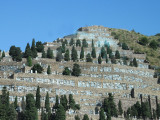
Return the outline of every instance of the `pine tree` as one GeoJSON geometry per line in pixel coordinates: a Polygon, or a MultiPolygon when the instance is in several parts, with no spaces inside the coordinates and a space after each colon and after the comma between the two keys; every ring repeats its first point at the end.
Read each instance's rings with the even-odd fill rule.
{"type": "Polygon", "coordinates": [[[53,59],[54,57],[53,56],[53,52],[50,48],[50,46],[47,51],[47,58],[53,59]]]}
{"type": "Polygon", "coordinates": [[[74,64],[73,67],[72,71],[72,75],[77,77],[80,76],[81,72],[80,66],[78,64],[74,64]]]}
{"type": "Polygon", "coordinates": [[[95,47],[92,47],[92,54],[91,52],[92,58],[96,58],[96,54],[95,47]]]}
{"type": "Polygon", "coordinates": [[[14,105],[15,109],[17,109],[18,105],[17,99],[17,95],[15,98],[14,105]]]}
{"type": "Polygon", "coordinates": [[[47,92],[45,100],[45,104],[46,112],[50,112],[50,107],[49,96],[48,92],[47,92]]]}
{"type": "Polygon", "coordinates": [[[32,53],[32,58],[36,58],[37,56],[37,52],[35,44],[35,40],[33,38],[32,43],[31,49],[32,53]]]}
{"type": "Polygon", "coordinates": [[[25,110],[26,105],[24,99],[24,95],[22,98],[21,104],[22,112],[26,111],[25,110]]]}
{"type": "Polygon", "coordinates": [[[37,41],[39,42],[36,42],[36,48],[37,52],[43,52],[44,51],[44,47],[41,41],[37,41]]]}
{"type": "Polygon", "coordinates": [[[99,120],[105,120],[105,116],[103,108],[102,107],[99,113],[99,120]]]}
{"type": "Polygon", "coordinates": [[[27,94],[26,97],[26,105],[25,116],[25,120],[38,120],[38,115],[37,110],[35,106],[35,104],[34,95],[32,94],[27,94]]]}
{"type": "Polygon", "coordinates": [[[5,52],[3,50],[2,54],[2,58],[5,57],[5,52]]]}
{"type": "Polygon", "coordinates": [[[53,108],[56,109],[58,109],[59,102],[59,98],[57,94],[56,96],[56,100],[55,104],[53,108]]]}
{"type": "Polygon", "coordinates": [[[38,85],[36,93],[36,101],[35,105],[37,109],[40,109],[41,107],[41,98],[40,91],[40,87],[38,85]]]}
{"type": "Polygon", "coordinates": [[[138,67],[138,64],[135,57],[133,60],[133,66],[138,67]]]}
{"type": "Polygon", "coordinates": [[[134,98],[135,97],[134,92],[134,88],[132,88],[131,91],[131,97],[134,98]]]}
{"type": "Polygon", "coordinates": [[[61,52],[64,53],[65,53],[66,49],[65,44],[65,42],[62,42],[61,52]]]}
{"type": "Polygon", "coordinates": [[[98,64],[101,64],[102,62],[100,53],[98,59],[98,64]]]}
{"type": "Polygon", "coordinates": [[[120,54],[118,50],[116,50],[115,57],[115,59],[120,59],[120,54]]]}
{"type": "Polygon", "coordinates": [[[61,74],[66,75],[70,75],[71,73],[71,72],[68,67],[65,67],[63,73],[61,74]]]}
{"type": "Polygon", "coordinates": [[[73,98],[73,95],[71,94],[69,94],[69,108],[73,109],[74,111],[75,109],[75,102],[73,98]]]}
{"type": "Polygon", "coordinates": [[[119,100],[118,105],[118,111],[119,115],[122,115],[123,112],[121,100],[119,100]]]}
{"type": "Polygon", "coordinates": [[[71,46],[75,44],[73,38],[71,38],[69,45],[71,46]]]}
{"type": "Polygon", "coordinates": [[[90,54],[89,52],[86,56],[86,62],[92,62],[92,59],[90,54]]]}
{"type": "Polygon", "coordinates": [[[51,74],[51,70],[50,65],[48,65],[47,72],[47,74],[51,74]]]}
{"type": "Polygon", "coordinates": [[[83,39],[82,44],[83,47],[88,47],[88,43],[87,43],[86,39],[83,39]]]}
{"type": "Polygon", "coordinates": [[[82,120],[89,120],[89,118],[87,114],[84,115],[82,120]]]}
{"type": "Polygon", "coordinates": [[[67,104],[68,102],[66,95],[63,96],[63,94],[60,99],[60,103],[64,108],[65,112],[68,108],[67,104]]]}
{"type": "Polygon", "coordinates": [[[74,46],[73,45],[72,50],[71,57],[74,63],[77,59],[77,52],[74,46]]]}
{"type": "Polygon", "coordinates": [[[37,73],[42,73],[43,71],[43,69],[41,65],[39,64],[34,64],[34,66],[32,68],[34,74],[37,70],[37,73]]]}
{"type": "Polygon", "coordinates": [[[59,104],[56,112],[55,120],[65,120],[66,118],[66,114],[64,108],[61,104],[59,104]]]}
{"type": "Polygon", "coordinates": [[[11,104],[9,107],[8,116],[8,120],[17,120],[17,113],[14,107],[14,104],[11,104]]]}
{"type": "Polygon", "coordinates": [[[85,48],[81,47],[80,58],[81,59],[85,58],[84,57],[84,49],[85,48]]]}
{"type": "Polygon", "coordinates": [[[106,58],[106,51],[104,47],[102,47],[101,50],[101,56],[102,58],[106,58]]]}
{"type": "Polygon", "coordinates": [[[107,54],[113,53],[112,52],[112,51],[108,45],[107,47],[107,54]]]}
{"type": "Polygon", "coordinates": [[[64,55],[64,59],[65,61],[69,61],[70,60],[70,56],[69,49],[67,49],[64,55]]]}
{"type": "Polygon", "coordinates": [[[77,46],[81,47],[81,41],[78,39],[76,42],[76,47],[79,47],[77,46]]]}
{"type": "Polygon", "coordinates": [[[150,111],[149,104],[146,100],[146,102],[142,102],[141,107],[142,115],[143,119],[150,118],[151,116],[150,112],[151,113],[150,111]]]}
{"type": "Polygon", "coordinates": [[[30,55],[27,59],[27,64],[30,68],[32,65],[32,59],[30,55]]]}
{"type": "Polygon", "coordinates": [[[28,42],[27,45],[25,49],[24,57],[27,58],[30,56],[32,56],[32,52],[29,44],[28,42]]]}
{"type": "Polygon", "coordinates": [[[44,50],[42,52],[42,58],[46,58],[46,54],[44,50]]]}

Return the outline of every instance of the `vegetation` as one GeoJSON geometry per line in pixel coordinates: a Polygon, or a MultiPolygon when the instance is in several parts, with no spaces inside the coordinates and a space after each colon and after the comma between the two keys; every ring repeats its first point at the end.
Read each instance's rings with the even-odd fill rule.
{"type": "Polygon", "coordinates": [[[42,73],[43,71],[43,66],[42,68],[40,64],[34,64],[33,68],[32,66],[33,73],[36,73],[37,70],[37,73],[42,73]]]}
{"type": "Polygon", "coordinates": [[[70,69],[67,67],[65,67],[62,74],[65,75],[70,75],[71,73],[70,69]]]}
{"type": "Polygon", "coordinates": [[[73,66],[72,73],[72,75],[77,77],[80,76],[81,72],[80,66],[79,65],[75,63],[73,66]]]}
{"type": "Polygon", "coordinates": [[[36,93],[36,101],[35,105],[37,109],[40,109],[41,107],[41,99],[40,101],[41,97],[40,92],[40,87],[38,85],[36,93]]]}
{"type": "Polygon", "coordinates": [[[90,54],[89,52],[86,56],[86,62],[92,62],[92,59],[90,54]]]}
{"type": "Polygon", "coordinates": [[[54,58],[53,53],[53,52],[50,48],[50,46],[47,51],[47,58],[53,59],[54,58]]]}
{"type": "Polygon", "coordinates": [[[18,62],[22,61],[22,52],[20,48],[20,47],[11,46],[9,51],[9,55],[12,57],[13,61],[17,61],[18,62]]]}
{"type": "Polygon", "coordinates": [[[71,58],[73,61],[74,62],[78,59],[77,56],[77,51],[74,46],[72,47],[71,58]]]}
{"type": "Polygon", "coordinates": [[[51,70],[50,65],[48,65],[47,72],[47,74],[51,74],[51,70]]]}
{"type": "Polygon", "coordinates": [[[69,61],[70,60],[70,56],[69,49],[67,49],[64,55],[64,59],[65,61],[69,61]]]}
{"type": "Polygon", "coordinates": [[[30,68],[32,65],[32,59],[30,55],[27,59],[27,64],[30,68]]]}
{"type": "Polygon", "coordinates": [[[84,49],[85,48],[81,47],[80,58],[81,59],[85,58],[84,57],[84,49]]]}

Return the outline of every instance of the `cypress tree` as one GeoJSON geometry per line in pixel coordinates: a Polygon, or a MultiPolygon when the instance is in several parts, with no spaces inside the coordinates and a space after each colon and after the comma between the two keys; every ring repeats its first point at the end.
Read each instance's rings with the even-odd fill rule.
{"type": "Polygon", "coordinates": [[[73,45],[72,50],[71,57],[74,63],[77,59],[77,52],[74,46],[73,45]]]}
{"type": "Polygon", "coordinates": [[[86,62],[92,62],[92,59],[90,54],[89,52],[86,56],[86,62]]]}
{"type": "Polygon", "coordinates": [[[101,56],[102,58],[106,58],[106,51],[104,47],[102,47],[101,50],[101,56]]]}
{"type": "Polygon", "coordinates": [[[84,57],[84,49],[85,48],[81,47],[80,58],[81,59],[85,58],[84,57]]]}
{"type": "Polygon", "coordinates": [[[36,93],[36,101],[35,105],[37,109],[40,109],[41,107],[41,99],[40,101],[41,97],[40,92],[40,87],[38,85],[36,93]]]}
{"type": "Polygon", "coordinates": [[[32,59],[30,55],[27,59],[27,64],[30,68],[32,65],[32,59]]]}
{"type": "Polygon", "coordinates": [[[22,112],[26,111],[25,110],[26,105],[24,99],[24,95],[22,98],[21,104],[22,112]]]}
{"type": "Polygon", "coordinates": [[[72,75],[77,77],[80,76],[81,72],[80,66],[78,64],[74,64],[73,67],[72,71],[72,75]]]}
{"type": "Polygon", "coordinates": [[[47,74],[51,74],[51,71],[50,64],[47,69],[47,74]]]}
{"type": "Polygon", "coordinates": [[[121,100],[119,100],[118,105],[118,111],[119,115],[122,115],[123,112],[121,100]]]}
{"type": "Polygon", "coordinates": [[[17,99],[17,95],[15,98],[14,104],[15,110],[18,106],[17,99]]]}
{"type": "Polygon", "coordinates": [[[120,54],[118,50],[116,50],[115,57],[116,59],[120,59],[120,54]]]}
{"type": "Polygon", "coordinates": [[[69,108],[70,108],[74,110],[75,108],[75,102],[73,98],[73,95],[71,94],[69,94],[69,108]]]}
{"type": "Polygon", "coordinates": [[[48,92],[47,92],[45,100],[45,104],[46,112],[50,112],[50,107],[49,96],[48,92]]]}
{"type": "Polygon", "coordinates": [[[60,103],[64,108],[65,112],[68,108],[67,104],[68,102],[66,95],[63,96],[63,94],[60,99],[60,103]]]}
{"type": "Polygon", "coordinates": [[[66,118],[66,114],[64,108],[61,104],[59,104],[56,112],[55,120],[65,120],[66,118]]]}
{"type": "Polygon", "coordinates": [[[44,51],[44,47],[41,41],[37,41],[39,42],[36,42],[36,48],[37,52],[43,52],[44,51]]]}
{"type": "Polygon", "coordinates": [[[25,120],[38,120],[38,115],[37,110],[35,106],[35,104],[34,95],[32,94],[27,94],[26,97],[26,105],[25,116],[25,120]]]}
{"type": "Polygon", "coordinates": [[[87,43],[86,39],[83,39],[82,44],[83,47],[88,47],[88,43],[87,43]]]}
{"type": "Polygon", "coordinates": [[[98,64],[101,64],[102,62],[100,53],[98,59],[98,64]]]}
{"type": "Polygon", "coordinates": [[[69,61],[70,60],[70,56],[69,49],[67,49],[64,55],[64,59],[65,61],[69,61]]]}
{"type": "Polygon", "coordinates": [[[28,42],[27,45],[25,49],[24,57],[27,58],[30,56],[32,56],[32,52],[29,44],[28,42]]]}
{"type": "Polygon", "coordinates": [[[94,48],[94,43],[92,38],[92,48],[94,48]]]}
{"type": "Polygon", "coordinates": [[[138,67],[138,64],[135,57],[133,60],[133,66],[138,67]]]}
{"type": "Polygon", "coordinates": [[[65,67],[62,74],[65,75],[70,75],[71,73],[71,72],[68,67],[65,67]]]}
{"type": "Polygon", "coordinates": [[[99,113],[99,120],[105,120],[105,116],[103,108],[102,107],[99,113]]]}
{"type": "Polygon", "coordinates": [[[36,58],[37,56],[37,52],[35,44],[35,40],[33,38],[32,43],[31,49],[32,53],[32,58],[36,58]]]}
{"type": "Polygon", "coordinates": [[[32,68],[34,74],[36,70],[37,72],[38,73],[42,73],[43,71],[43,69],[40,64],[35,64],[32,68]]]}
{"type": "Polygon", "coordinates": [[[76,42],[76,47],[79,47],[77,46],[81,47],[81,41],[78,39],[76,42]]]}
{"type": "Polygon", "coordinates": [[[46,54],[44,50],[42,52],[42,58],[46,58],[46,54]]]}
{"type": "Polygon", "coordinates": [[[66,49],[65,44],[65,42],[62,42],[62,46],[61,51],[63,53],[65,53],[66,49]]]}
{"type": "Polygon", "coordinates": [[[87,114],[84,115],[82,120],[89,120],[89,118],[87,114]]]}
{"type": "Polygon", "coordinates": [[[146,100],[146,102],[142,102],[141,107],[142,115],[143,119],[150,118],[151,116],[150,111],[149,104],[146,100]]]}
{"type": "Polygon", "coordinates": [[[71,46],[75,44],[73,38],[71,38],[69,45],[71,46]]]}
{"type": "Polygon", "coordinates": [[[59,102],[59,98],[57,94],[56,96],[56,100],[55,104],[53,108],[56,109],[58,108],[59,102]]]}
{"type": "Polygon", "coordinates": [[[52,59],[53,57],[53,52],[50,48],[50,46],[47,51],[47,58],[48,58],[52,59]]]}
{"type": "Polygon", "coordinates": [[[134,94],[134,88],[132,88],[131,91],[131,97],[134,98],[135,97],[134,94]]]}
{"type": "Polygon", "coordinates": [[[92,58],[96,58],[96,54],[95,47],[92,47],[92,54],[91,52],[92,58]]]}
{"type": "Polygon", "coordinates": [[[5,52],[3,50],[2,54],[2,58],[5,57],[5,52]]]}
{"type": "Polygon", "coordinates": [[[9,106],[8,113],[8,120],[17,120],[17,113],[14,107],[14,104],[12,104],[9,106]]]}

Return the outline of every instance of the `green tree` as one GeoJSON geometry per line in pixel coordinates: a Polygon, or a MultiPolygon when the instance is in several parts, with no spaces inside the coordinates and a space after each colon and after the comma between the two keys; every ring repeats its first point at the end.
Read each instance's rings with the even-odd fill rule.
{"type": "Polygon", "coordinates": [[[70,56],[69,49],[67,49],[64,55],[64,59],[65,61],[69,61],[70,60],[70,56]]]}
{"type": "Polygon", "coordinates": [[[77,115],[75,115],[75,120],[80,120],[80,117],[77,115]]]}
{"type": "Polygon", "coordinates": [[[26,104],[24,100],[24,95],[22,98],[21,104],[22,112],[26,111],[25,110],[26,104]]]}
{"type": "Polygon", "coordinates": [[[69,94],[69,108],[73,109],[74,111],[75,109],[75,100],[73,99],[73,95],[71,94],[69,94]]]}
{"type": "Polygon", "coordinates": [[[2,58],[5,57],[5,52],[3,50],[2,54],[2,58]]]}
{"type": "Polygon", "coordinates": [[[51,70],[50,65],[48,65],[47,72],[47,74],[51,74],[51,70]]]}
{"type": "Polygon", "coordinates": [[[17,61],[18,62],[22,61],[22,52],[20,48],[19,47],[11,46],[9,51],[9,55],[12,57],[13,61],[17,61]]]}
{"type": "Polygon", "coordinates": [[[9,106],[8,115],[8,120],[17,120],[17,113],[14,107],[14,104],[12,104],[9,106]]]}
{"type": "Polygon", "coordinates": [[[76,48],[77,46],[81,47],[81,41],[78,39],[76,42],[76,48]]]}
{"type": "Polygon", "coordinates": [[[62,74],[65,75],[70,75],[71,73],[71,72],[68,67],[65,67],[62,74]]]}
{"type": "Polygon", "coordinates": [[[58,109],[59,102],[59,98],[57,94],[56,96],[56,101],[54,106],[53,109],[58,109]]]}
{"type": "Polygon", "coordinates": [[[41,97],[40,92],[40,87],[38,85],[36,93],[36,101],[35,105],[37,109],[40,109],[41,107],[41,99],[40,101],[41,97]]]}
{"type": "Polygon", "coordinates": [[[96,58],[96,52],[95,47],[92,47],[92,54],[91,52],[92,58],[96,58]]]}
{"type": "Polygon", "coordinates": [[[141,40],[138,42],[142,45],[146,46],[148,43],[149,42],[147,37],[143,37],[139,39],[141,40]]]}
{"type": "Polygon", "coordinates": [[[112,51],[108,45],[107,47],[107,54],[113,53],[112,52],[112,51]]]}
{"type": "Polygon", "coordinates": [[[36,58],[37,56],[37,52],[35,44],[35,40],[33,38],[32,43],[31,49],[32,53],[32,58],[36,58]]]}
{"type": "Polygon", "coordinates": [[[63,58],[62,52],[60,51],[58,51],[56,57],[56,61],[60,62],[63,58]]]}
{"type": "Polygon", "coordinates": [[[111,58],[111,62],[112,64],[116,64],[116,60],[114,55],[112,55],[111,58]]]}
{"type": "Polygon", "coordinates": [[[71,57],[74,63],[77,59],[77,52],[74,46],[73,45],[72,50],[71,57]]]}
{"type": "Polygon", "coordinates": [[[158,46],[157,42],[154,40],[152,40],[149,45],[152,49],[156,50],[158,46]]]}
{"type": "Polygon", "coordinates": [[[88,44],[85,38],[84,40],[83,38],[82,43],[83,48],[84,47],[88,47],[88,44]]]}
{"type": "Polygon", "coordinates": [[[75,44],[73,38],[71,38],[69,45],[71,46],[75,44]]]}
{"type": "Polygon", "coordinates": [[[44,51],[44,47],[41,41],[37,41],[39,42],[36,42],[36,48],[37,52],[43,52],[44,51]]]}
{"type": "Polygon", "coordinates": [[[27,94],[26,97],[26,106],[25,115],[25,119],[23,120],[38,120],[38,115],[37,110],[35,106],[35,104],[34,95],[32,94],[27,94]]]}
{"type": "Polygon", "coordinates": [[[103,108],[102,107],[99,113],[99,120],[105,120],[105,116],[103,108]]]}
{"type": "Polygon", "coordinates": [[[15,109],[18,107],[17,96],[15,98],[14,105],[15,109]]]}
{"type": "Polygon", "coordinates": [[[73,66],[72,72],[72,76],[76,76],[76,77],[80,76],[81,72],[80,66],[79,65],[75,63],[73,66]]]}
{"type": "Polygon", "coordinates": [[[98,64],[101,64],[102,62],[100,53],[98,59],[98,64]]]}
{"type": "Polygon", "coordinates": [[[106,58],[106,51],[104,47],[102,47],[101,50],[101,56],[102,58],[106,58]]]}
{"type": "Polygon", "coordinates": [[[53,56],[53,52],[50,48],[50,46],[47,51],[47,58],[53,59],[54,57],[53,56]]]}
{"type": "Polygon", "coordinates": [[[44,50],[42,52],[42,58],[46,58],[46,54],[44,50]]]}
{"type": "Polygon", "coordinates": [[[84,115],[82,120],[89,120],[89,118],[87,114],[84,115]]]}
{"type": "Polygon", "coordinates": [[[30,55],[27,59],[27,64],[30,68],[32,65],[32,59],[30,55]]]}
{"type": "Polygon", "coordinates": [[[65,42],[62,42],[61,52],[64,53],[65,53],[66,49],[65,44],[65,42]]]}
{"type": "Polygon", "coordinates": [[[25,49],[24,57],[27,58],[30,56],[32,56],[32,52],[29,44],[28,42],[27,45],[25,49]]]}
{"type": "Polygon", "coordinates": [[[66,118],[66,114],[64,108],[61,104],[59,104],[56,112],[55,120],[65,120],[66,118]]]}
{"type": "Polygon", "coordinates": [[[45,104],[46,112],[50,112],[50,107],[49,96],[48,92],[47,92],[45,100],[45,104]]]}
{"type": "Polygon", "coordinates": [[[60,103],[64,108],[65,111],[69,110],[68,109],[68,105],[67,107],[68,101],[66,95],[63,96],[63,94],[60,99],[60,103]]]}
{"type": "Polygon", "coordinates": [[[132,88],[131,91],[131,97],[134,98],[135,98],[134,92],[134,88],[132,88]]]}
{"type": "Polygon", "coordinates": [[[42,68],[40,64],[34,64],[34,66],[32,68],[34,74],[37,70],[37,73],[42,73],[43,71],[43,66],[42,68]]]}
{"type": "Polygon", "coordinates": [[[81,59],[85,58],[84,57],[84,49],[85,48],[81,47],[80,58],[81,59]]]}
{"type": "Polygon", "coordinates": [[[122,43],[122,49],[125,50],[129,50],[129,49],[126,43],[122,43]]]}
{"type": "Polygon", "coordinates": [[[92,62],[92,59],[90,54],[89,52],[86,56],[86,62],[92,62]]]}
{"type": "Polygon", "coordinates": [[[138,67],[138,64],[135,57],[133,60],[133,66],[138,67]]]}
{"type": "Polygon", "coordinates": [[[120,54],[118,50],[116,50],[115,57],[115,59],[120,59],[120,54]]]}
{"type": "Polygon", "coordinates": [[[92,38],[92,48],[94,48],[94,43],[92,38]]]}
{"type": "Polygon", "coordinates": [[[122,115],[123,112],[121,100],[119,100],[118,105],[118,114],[121,115],[122,115]]]}
{"type": "Polygon", "coordinates": [[[151,116],[150,112],[151,113],[150,111],[149,104],[146,100],[146,102],[142,102],[141,106],[142,116],[143,119],[150,118],[151,116]]]}
{"type": "Polygon", "coordinates": [[[157,119],[159,119],[160,115],[160,104],[157,104],[156,115],[157,115],[157,119]]]}

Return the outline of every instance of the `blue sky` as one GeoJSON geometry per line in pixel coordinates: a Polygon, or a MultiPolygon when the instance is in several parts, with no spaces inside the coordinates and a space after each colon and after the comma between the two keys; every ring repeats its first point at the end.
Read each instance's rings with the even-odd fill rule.
{"type": "Polygon", "coordinates": [[[106,27],[116,28],[120,28],[130,30],[135,29],[135,31],[147,35],[155,35],[156,33],[160,33],[160,0],[1,0],[0,3],[0,49],[7,51],[9,50],[10,46],[14,45],[21,48],[24,52],[25,47],[28,42],[31,43],[33,37],[37,41],[48,42],[46,41],[50,42],[60,37],[70,34],[75,33],[78,28],[80,27],[94,25],[102,25],[106,27]]]}

